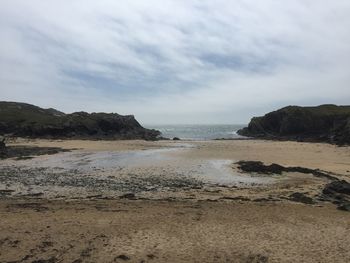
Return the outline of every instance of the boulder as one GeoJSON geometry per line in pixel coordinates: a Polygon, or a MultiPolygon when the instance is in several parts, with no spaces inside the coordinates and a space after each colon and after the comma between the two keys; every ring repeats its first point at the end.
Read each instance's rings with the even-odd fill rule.
{"type": "Polygon", "coordinates": [[[340,181],[335,181],[328,184],[327,184],[323,190],[323,193],[327,195],[342,194],[348,195],[350,198],[350,183],[344,180],[338,180],[340,181]]]}
{"type": "Polygon", "coordinates": [[[337,180],[339,181],[334,181],[330,183],[325,186],[322,192],[326,200],[332,201],[333,203],[338,205],[338,209],[341,210],[346,211],[350,211],[350,183],[344,180],[337,180]]]}

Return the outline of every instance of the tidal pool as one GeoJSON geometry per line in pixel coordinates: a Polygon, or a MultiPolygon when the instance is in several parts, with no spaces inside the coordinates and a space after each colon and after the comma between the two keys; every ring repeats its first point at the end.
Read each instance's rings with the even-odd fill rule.
{"type": "Polygon", "coordinates": [[[90,152],[82,151],[76,151],[64,153],[60,153],[55,155],[35,158],[31,160],[24,160],[15,162],[21,166],[27,166],[48,169],[52,171],[75,171],[81,175],[87,174],[91,176],[108,177],[124,177],[131,174],[134,176],[157,176],[167,178],[173,176],[185,178],[191,178],[207,184],[234,186],[253,186],[270,183],[275,180],[270,177],[255,177],[248,174],[240,174],[231,167],[236,160],[210,159],[193,159],[183,157],[181,153],[191,150],[194,147],[190,144],[181,144],[181,146],[165,148],[121,152],[107,151],[90,152]]]}

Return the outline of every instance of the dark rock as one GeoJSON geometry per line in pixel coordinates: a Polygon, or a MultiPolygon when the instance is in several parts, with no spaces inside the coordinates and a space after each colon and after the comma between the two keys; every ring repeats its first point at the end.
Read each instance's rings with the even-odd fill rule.
{"type": "Polygon", "coordinates": [[[125,194],[120,196],[119,198],[122,199],[136,199],[136,197],[134,193],[127,193],[125,194]]]}
{"type": "Polygon", "coordinates": [[[156,258],[155,257],[155,255],[151,254],[147,254],[147,258],[152,259],[156,258]]]}
{"type": "Polygon", "coordinates": [[[123,116],[115,113],[95,113],[77,112],[70,114],[65,114],[53,109],[43,109],[30,104],[11,102],[0,102],[0,134],[7,134],[16,137],[45,138],[56,138],[105,139],[135,139],[156,140],[160,135],[159,131],[143,128],[132,115],[123,116]]]}
{"type": "Polygon", "coordinates": [[[265,165],[262,162],[258,161],[240,161],[235,164],[238,164],[238,168],[245,172],[253,173],[251,172],[262,174],[282,174],[282,172],[296,172],[301,173],[312,174],[317,177],[323,177],[330,180],[338,180],[337,178],[325,172],[321,171],[317,169],[313,169],[301,167],[285,167],[277,164],[265,165]]]}
{"type": "Polygon", "coordinates": [[[176,137],[174,137],[173,140],[175,141],[176,140],[180,140],[180,138],[176,137]]]}
{"type": "Polygon", "coordinates": [[[252,200],[254,202],[264,202],[273,201],[273,199],[261,198],[257,198],[252,200]]]}
{"type": "Polygon", "coordinates": [[[344,203],[346,204],[342,204],[337,207],[338,210],[347,211],[349,211],[350,213],[350,203],[344,203]]]}
{"type": "Polygon", "coordinates": [[[240,196],[234,197],[225,196],[218,199],[223,200],[231,200],[246,201],[250,201],[250,199],[245,197],[240,196]]]}
{"type": "Polygon", "coordinates": [[[238,134],[244,136],[271,139],[284,140],[306,141],[315,142],[325,142],[334,143],[339,145],[350,144],[350,106],[322,105],[315,107],[307,107],[289,106],[269,113],[264,116],[252,118],[248,126],[238,131],[238,134]]]}
{"type": "Polygon", "coordinates": [[[328,184],[327,184],[323,190],[323,192],[325,195],[329,195],[340,194],[350,195],[350,183],[349,183],[344,180],[340,180],[342,181],[335,181],[328,184]]]}
{"type": "Polygon", "coordinates": [[[284,171],[284,167],[277,164],[265,165],[262,162],[258,161],[240,161],[236,163],[239,165],[239,169],[240,169],[245,172],[252,172],[264,174],[280,174],[284,171]]]}
{"type": "Polygon", "coordinates": [[[294,193],[289,196],[291,201],[300,202],[306,204],[313,204],[315,203],[312,198],[306,196],[302,193],[297,192],[295,193],[294,193]]]}
{"type": "Polygon", "coordinates": [[[126,260],[130,260],[130,257],[127,256],[123,254],[118,256],[114,259],[120,259],[126,261],[126,260]]]}
{"type": "Polygon", "coordinates": [[[20,156],[15,159],[17,160],[27,160],[32,159],[35,157],[31,156],[20,156]]]}
{"type": "Polygon", "coordinates": [[[325,199],[332,202],[334,204],[338,205],[338,209],[341,210],[346,211],[350,211],[350,183],[344,180],[339,180],[330,183],[325,186],[322,192],[325,199]]]}
{"type": "Polygon", "coordinates": [[[18,145],[14,146],[10,146],[6,147],[6,156],[2,158],[16,158],[16,160],[24,160],[33,158],[33,156],[46,155],[50,155],[55,154],[61,152],[69,152],[70,150],[57,147],[46,147],[26,146],[21,146],[18,145]]]}
{"type": "Polygon", "coordinates": [[[0,159],[6,158],[7,156],[7,148],[5,144],[5,138],[0,136],[0,159]]]}

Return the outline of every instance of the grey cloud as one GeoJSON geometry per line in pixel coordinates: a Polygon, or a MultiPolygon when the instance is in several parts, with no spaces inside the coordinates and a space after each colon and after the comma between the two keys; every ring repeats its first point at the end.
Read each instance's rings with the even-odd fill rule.
{"type": "Polygon", "coordinates": [[[246,122],[253,115],[262,113],[287,104],[347,103],[350,98],[348,86],[350,82],[350,35],[347,31],[350,27],[350,2],[343,0],[333,2],[322,0],[316,2],[311,0],[213,1],[180,0],[176,1],[156,0],[123,2],[110,0],[40,1],[9,0],[1,2],[0,15],[0,30],[2,37],[0,48],[0,83],[2,99],[28,102],[47,107],[56,107],[63,110],[111,111],[135,115],[143,122],[164,122],[171,123],[212,122],[239,123],[246,122]]]}

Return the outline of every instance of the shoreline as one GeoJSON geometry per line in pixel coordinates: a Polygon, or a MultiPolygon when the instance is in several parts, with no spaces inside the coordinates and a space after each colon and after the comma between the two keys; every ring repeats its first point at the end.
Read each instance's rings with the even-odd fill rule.
{"type": "MultiPolygon", "coordinates": [[[[254,188],[267,186],[272,182],[271,189],[275,185],[298,184],[302,187],[307,187],[306,183],[310,181],[318,184],[316,176],[294,172],[288,172],[281,176],[261,175],[242,173],[235,163],[242,161],[261,161],[266,164],[274,163],[288,167],[300,166],[309,169],[324,171],[335,178],[348,180],[350,176],[350,165],[347,148],[337,148],[331,145],[288,142],[277,142],[253,140],[245,141],[161,141],[154,142],[142,141],[112,141],[58,140],[42,140],[26,141],[21,140],[9,145],[17,145],[61,148],[70,152],[38,156],[31,159],[18,160],[8,159],[0,162],[3,173],[2,180],[9,177],[4,173],[12,174],[13,180],[1,183],[9,185],[22,182],[26,185],[30,184],[40,173],[40,180],[33,189],[38,189],[23,194],[43,195],[42,190],[52,192],[51,188],[56,189],[68,185],[70,193],[77,189],[77,195],[83,194],[80,190],[86,185],[88,191],[82,196],[107,194],[106,198],[118,196],[131,192],[135,194],[156,195],[160,192],[172,195],[183,190],[191,191],[198,195],[198,190],[205,187],[212,188],[225,188],[229,189],[254,188]],[[88,185],[94,185],[95,190],[88,185]]],[[[323,185],[330,181],[321,179],[323,185]]],[[[58,190],[57,195],[62,196],[58,190]]]]}
{"type": "Polygon", "coordinates": [[[350,260],[350,213],[339,209],[322,191],[332,180],[306,173],[294,172],[283,172],[280,176],[241,172],[236,161],[260,161],[267,165],[274,163],[288,167],[298,166],[326,171],[339,179],[350,181],[350,165],[349,148],[325,144],[265,141],[260,140],[164,141],[96,141],[74,140],[20,140],[9,144],[40,147],[58,147],[71,151],[47,155],[42,155],[26,160],[9,159],[0,161],[0,252],[0,261],[43,262],[124,262],[127,257],[129,262],[221,262],[225,261],[242,262],[345,262],[350,260]],[[257,180],[264,183],[240,184],[239,180],[257,180]],[[238,182],[231,185],[222,179],[238,182]],[[172,247],[178,247],[176,254],[172,247]],[[211,184],[212,179],[218,180],[211,184]]]}

